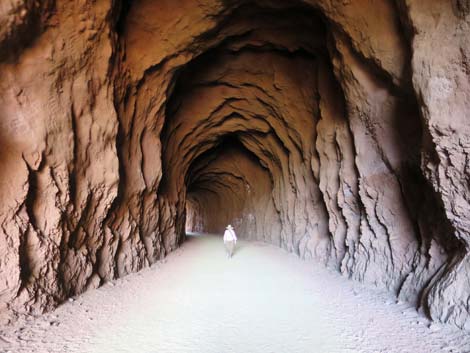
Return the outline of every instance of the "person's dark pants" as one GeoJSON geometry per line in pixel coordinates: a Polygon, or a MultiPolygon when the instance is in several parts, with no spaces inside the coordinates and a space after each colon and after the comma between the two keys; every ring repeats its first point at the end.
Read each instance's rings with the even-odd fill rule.
{"type": "Polygon", "coordinates": [[[227,250],[228,257],[232,257],[235,247],[235,242],[233,241],[227,241],[223,244],[225,244],[226,252],[227,250]]]}

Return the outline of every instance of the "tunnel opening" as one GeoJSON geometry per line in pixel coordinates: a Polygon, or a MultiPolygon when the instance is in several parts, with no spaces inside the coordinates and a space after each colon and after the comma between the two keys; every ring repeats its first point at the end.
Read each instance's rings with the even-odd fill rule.
{"type": "MultiPolygon", "coordinates": [[[[459,246],[432,189],[421,172],[422,121],[411,83],[409,63],[404,63],[396,72],[364,57],[366,53],[357,51],[355,45],[318,9],[295,5],[286,7],[268,2],[254,6],[243,5],[232,9],[224,21],[202,36],[212,45],[175,71],[165,112],[165,121],[162,132],[162,177],[159,194],[173,200],[177,234],[184,238],[185,230],[220,234],[228,222],[238,227],[242,237],[270,242],[306,258],[315,258],[352,278],[388,288],[405,300],[424,306],[427,289],[438,269],[446,263],[459,246]],[[240,167],[236,177],[229,166],[232,159],[238,161],[247,150],[264,172],[255,180],[262,180],[261,195],[247,195],[246,185],[257,185],[244,173],[252,167],[240,167]],[[388,274],[379,278],[378,272],[388,274]]],[[[407,47],[399,49],[404,57],[410,58],[407,47]]],[[[403,37],[403,30],[397,30],[397,37],[403,37]]]]}
{"type": "Polygon", "coordinates": [[[265,203],[272,192],[272,187],[268,172],[260,163],[258,158],[244,146],[236,135],[229,134],[222,137],[220,142],[212,149],[204,153],[193,162],[188,170],[186,206],[186,229],[192,232],[222,234],[227,224],[232,224],[241,236],[247,239],[256,239],[256,215],[264,209],[265,203]]]}
{"type": "MultiPolygon", "coordinates": [[[[166,118],[162,134],[162,166],[164,173],[159,191],[177,194],[176,190],[184,190],[183,197],[191,200],[187,204],[195,207],[194,191],[189,193],[187,181],[190,162],[208,150],[211,154],[219,138],[225,134],[240,135],[241,142],[268,172],[269,183],[282,183],[293,177],[292,172],[283,169],[290,156],[301,162],[304,144],[311,146],[314,139],[314,122],[311,116],[318,107],[314,107],[314,93],[309,97],[296,96],[299,101],[312,99],[299,114],[298,127],[289,126],[289,122],[283,119],[283,110],[287,113],[288,107],[275,107],[276,100],[289,104],[290,97],[284,94],[274,97],[269,92],[276,83],[272,82],[270,87],[264,87],[256,82],[256,78],[266,74],[264,69],[272,65],[270,76],[277,70],[288,79],[278,83],[292,86],[303,74],[299,72],[288,73],[291,64],[297,63],[300,68],[306,62],[308,69],[307,77],[313,86],[315,79],[315,62],[318,52],[326,54],[325,37],[325,24],[317,11],[305,6],[263,6],[243,5],[235,9],[224,23],[215,32],[228,31],[220,42],[178,70],[166,109],[166,118]],[[193,118],[191,136],[200,135],[199,142],[190,146],[189,136],[178,136],[179,131],[186,129],[182,125],[190,124],[185,118],[199,115],[199,119],[193,118]],[[182,160],[182,168],[172,174],[173,164],[176,158],[175,150],[180,148],[187,144],[182,160]],[[181,186],[176,188],[168,181],[174,181],[176,174],[182,176],[181,186]],[[305,130],[305,136],[300,136],[298,131],[305,130]],[[187,103],[197,99],[201,104],[187,103]],[[205,110],[210,109],[208,117],[204,117],[205,110]],[[279,172],[283,181],[276,180],[279,172]],[[301,139],[310,139],[310,141],[295,141],[301,139]],[[276,39],[272,38],[274,28],[276,39]],[[299,128],[304,123],[306,128],[299,128]],[[174,141],[179,143],[177,148],[174,141]]],[[[287,243],[280,234],[282,227],[278,215],[287,212],[279,206],[283,202],[278,194],[271,201],[268,208],[275,216],[260,217],[265,220],[272,218],[272,232],[251,230],[246,232],[271,240],[278,244],[287,243]]],[[[286,188],[295,194],[295,185],[291,184],[286,188]]],[[[247,213],[249,219],[254,225],[253,213],[247,213]]],[[[275,87],[275,90],[282,91],[284,87],[275,87]]],[[[230,218],[219,215],[226,222],[230,218]]],[[[284,230],[285,236],[292,230],[284,230]]],[[[235,225],[243,222],[234,220],[235,225]]],[[[296,119],[290,115],[287,120],[296,119]]],[[[205,36],[215,35],[211,32],[205,36]]]]}

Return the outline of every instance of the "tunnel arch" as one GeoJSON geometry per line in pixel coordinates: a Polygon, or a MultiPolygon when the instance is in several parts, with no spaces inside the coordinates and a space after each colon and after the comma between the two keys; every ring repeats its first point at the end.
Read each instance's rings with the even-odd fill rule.
{"type": "MultiPolygon", "coordinates": [[[[256,156],[242,145],[236,137],[228,135],[224,137],[218,146],[216,151],[208,151],[198,159],[194,161],[188,172],[186,216],[186,228],[192,231],[216,234],[221,234],[227,224],[232,224],[245,239],[257,239],[256,235],[265,233],[254,224],[257,218],[262,218],[264,211],[269,207],[274,206],[269,201],[269,197],[272,192],[272,184],[268,170],[263,167],[256,156]],[[255,216],[258,212],[260,217],[255,216]]],[[[264,226],[261,222],[260,227],[264,226]]]]}
{"type": "MultiPolygon", "coordinates": [[[[264,3],[264,7],[241,6],[235,9],[224,23],[205,35],[209,37],[228,28],[226,37],[198,55],[178,71],[166,109],[165,125],[162,134],[162,162],[164,173],[162,185],[169,185],[164,179],[172,180],[169,199],[184,195],[175,208],[176,219],[185,222],[186,187],[184,179],[191,161],[212,148],[224,133],[244,134],[241,142],[256,156],[269,172],[273,187],[270,219],[276,224],[272,231],[257,230],[255,238],[267,240],[305,257],[313,257],[355,278],[388,287],[408,300],[421,300],[422,291],[415,291],[417,281],[424,285],[445,260],[444,256],[415,278],[413,273],[426,262],[417,261],[417,254],[437,245],[442,247],[442,254],[455,252],[457,242],[449,240],[449,228],[443,221],[442,212],[420,171],[421,122],[406,62],[397,70],[392,66],[401,62],[380,62],[364,58],[368,53],[356,51],[355,45],[329,17],[327,12],[297,4],[287,9],[264,3]],[[275,81],[284,74],[287,78],[298,77],[290,90],[301,88],[298,96],[282,96],[281,90],[289,91],[289,79],[281,83],[275,81]],[[254,27],[248,31],[233,33],[230,28],[237,21],[247,20],[254,27]],[[262,26],[267,24],[272,31],[280,21],[283,36],[275,37],[262,26]],[[434,231],[421,220],[432,214],[437,220],[434,231]],[[377,268],[391,276],[377,278],[377,268]],[[301,15],[299,20],[294,23],[289,14],[301,15]],[[398,225],[392,214],[402,219],[398,225]],[[296,72],[294,67],[301,67],[303,72],[296,72]],[[307,34],[298,39],[297,32],[307,34]],[[370,255],[369,247],[373,247],[374,256],[370,255]],[[419,192],[410,192],[419,185],[419,192]],[[305,27],[296,32],[297,25],[305,27]],[[424,199],[431,202],[422,206],[424,199]],[[272,82],[262,85],[272,77],[272,82]]],[[[405,58],[408,54],[406,47],[397,52],[405,58]]],[[[395,27],[397,38],[404,36],[401,29],[395,27]]],[[[219,216],[229,222],[228,218],[212,212],[215,217],[219,216]]],[[[248,219],[254,213],[246,211],[245,215],[248,219]]],[[[176,227],[181,232],[185,227],[180,225],[176,227]]],[[[242,233],[254,233],[244,229],[242,233]]]]}

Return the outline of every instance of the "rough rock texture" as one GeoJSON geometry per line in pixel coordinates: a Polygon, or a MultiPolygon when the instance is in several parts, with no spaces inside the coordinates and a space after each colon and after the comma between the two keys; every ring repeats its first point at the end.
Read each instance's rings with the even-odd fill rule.
{"type": "Polygon", "coordinates": [[[0,254],[0,314],[4,321],[17,314],[37,313],[49,310],[68,297],[151,264],[176,248],[184,239],[186,229],[219,233],[227,223],[233,223],[241,237],[274,243],[305,258],[314,258],[354,279],[383,287],[421,308],[434,319],[470,328],[470,190],[468,154],[470,147],[470,5],[465,1],[376,0],[372,1],[309,0],[284,2],[265,0],[196,1],[15,0],[0,3],[0,254]]]}

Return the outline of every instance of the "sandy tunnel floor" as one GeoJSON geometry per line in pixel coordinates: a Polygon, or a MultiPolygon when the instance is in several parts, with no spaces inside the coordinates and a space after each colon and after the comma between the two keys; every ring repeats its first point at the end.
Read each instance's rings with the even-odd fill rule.
{"type": "Polygon", "coordinates": [[[271,352],[275,353],[298,352],[427,352],[470,352],[470,334],[429,322],[404,304],[397,304],[389,295],[370,289],[323,269],[308,261],[302,261],[280,249],[266,244],[240,241],[237,251],[232,259],[227,260],[219,236],[191,237],[182,247],[154,266],[84,294],[58,308],[55,312],[2,329],[0,343],[1,352],[193,352],[216,353],[239,352],[271,352]]]}

